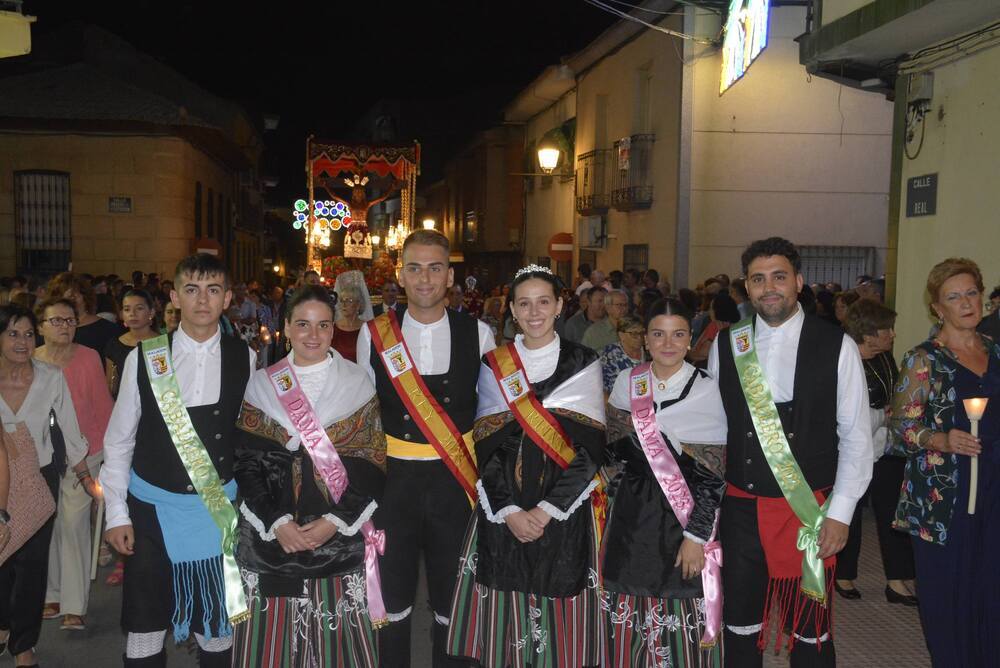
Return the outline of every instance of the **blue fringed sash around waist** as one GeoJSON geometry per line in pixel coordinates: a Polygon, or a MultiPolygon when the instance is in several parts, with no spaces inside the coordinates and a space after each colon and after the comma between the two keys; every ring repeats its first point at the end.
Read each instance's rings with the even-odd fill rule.
{"type": "MultiPolygon", "coordinates": [[[[155,507],[167,555],[172,564],[175,607],[173,617],[174,637],[179,642],[188,637],[196,598],[200,598],[202,614],[203,635],[209,638],[227,636],[233,632],[228,620],[222,564],[222,534],[198,494],[178,494],[166,491],[145,481],[132,470],[129,491],[136,498],[155,507]]],[[[237,487],[234,480],[223,486],[230,501],[235,500],[237,487]]]]}

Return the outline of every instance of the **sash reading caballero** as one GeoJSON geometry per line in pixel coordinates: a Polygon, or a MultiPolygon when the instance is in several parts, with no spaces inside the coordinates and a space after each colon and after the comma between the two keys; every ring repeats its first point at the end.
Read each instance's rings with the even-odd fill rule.
{"type": "MultiPolygon", "coordinates": [[[[513,343],[509,343],[486,353],[486,359],[502,392],[505,402],[527,436],[549,457],[565,471],[576,454],[563,427],[538,399],[527,379],[527,373],[513,343]]],[[[598,485],[591,493],[591,501],[599,540],[606,521],[607,498],[599,473],[594,479],[598,485]]]]}
{"type": "Polygon", "coordinates": [[[141,342],[141,350],[150,381],[151,389],[174,445],[191,482],[212,519],[222,534],[222,562],[227,616],[233,625],[250,618],[243,590],[240,572],[233,556],[237,537],[237,515],[223,488],[222,483],[207,451],[196,431],[189,414],[182,401],[180,387],[174,374],[168,338],[165,334],[141,342]]]}
{"type": "MultiPolygon", "coordinates": [[[[349,483],[347,471],[326,431],[321,424],[309,400],[306,396],[288,359],[285,358],[267,369],[267,375],[278,399],[299,436],[317,471],[329,490],[334,501],[339,502],[349,483]]],[[[385,626],[388,622],[381,591],[378,556],[384,553],[385,543],[384,531],[375,529],[373,521],[369,520],[362,524],[361,530],[365,546],[366,589],[369,616],[375,629],[385,626]]]]}
{"type": "MultiPolygon", "coordinates": [[[[689,487],[669,447],[665,441],[658,425],[652,389],[650,363],[645,363],[630,371],[630,404],[632,421],[644,453],[656,480],[682,528],[686,528],[695,503],[689,487]]],[[[715,539],[716,526],[709,541],[703,545],[705,565],[701,573],[705,606],[705,631],[701,640],[702,647],[715,646],[722,623],[722,550],[719,541],[715,539]]]]}
{"type": "Polygon", "coordinates": [[[829,501],[820,507],[801,470],[789,446],[768,384],[755,350],[753,320],[747,318],[729,329],[735,365],[751,416],[763,453],[784,497],[802,525],[798,530],[797,547],[803,554],[801,589],[803,594],[825,606],[826,602],[825,574],[819,555],[818,539],[829,501]]]}
{"type": "Polygon", "coordinates": [[[431,393],[414,365],[394,313],[390,311],[377,317],[368,323],[373,345],[381,358],[392,384],[415,423],[474,503],[477,497],[476,484],[478,473],[474,460],[468,449],[461,433],[431,393]]]}

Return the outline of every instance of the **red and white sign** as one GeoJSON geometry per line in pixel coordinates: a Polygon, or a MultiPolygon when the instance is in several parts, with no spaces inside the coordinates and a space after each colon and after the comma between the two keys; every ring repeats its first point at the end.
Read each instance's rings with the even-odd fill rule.
{"type": "Polygon", "coordinates": [[[557,233],[551,237],[548,248],[550,257],[553,261],[560,262],[571,262],[573,258],[573,248],[574,250],[573,235],[570,233],[557,233]]]}

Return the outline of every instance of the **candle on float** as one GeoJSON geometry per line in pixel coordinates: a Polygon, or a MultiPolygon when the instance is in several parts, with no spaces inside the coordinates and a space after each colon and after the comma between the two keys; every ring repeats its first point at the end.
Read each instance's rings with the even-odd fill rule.
{"type": "MultiPolygon", "coordinates": [[[[967,415],[970,421],[972,436],[978,439],[978,431],[979,423],[985,412],[988,401],[987,398],[977,397],[979,398],[968,398],[963,400],[964,407],[967,415]]],[[[976,505],[978,482],[978,455],[972,455],[970,462],[969,498],[967,508],[968,515],[974,514],[976,505]]]]}

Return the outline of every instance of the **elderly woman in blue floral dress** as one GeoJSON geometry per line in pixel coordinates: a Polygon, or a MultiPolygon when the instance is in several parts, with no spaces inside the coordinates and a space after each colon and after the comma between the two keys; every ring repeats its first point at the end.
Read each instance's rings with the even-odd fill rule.
{"type": "Polygon", "coordinates": [[[972,260],[952,257],[933,267],[927,281],[931,312],[941,325],[937,335],[906,353],[892,403],[892,426],[899,446],[907,451],[908,459],[894,526],[912,535],[922,627],[934,666],[1000,666],[1000,653],[996,648],[996,632],[1000,625],[1000,576],[994,562],[1000,546],[1000,346],[975,331],[982,317],[983,282],[980,270],[972,260]],[[975,439],[963,400],[979,397],[989,399],[975,439]],[[978,467],[978,481],[972,473],[978,467]]]}

